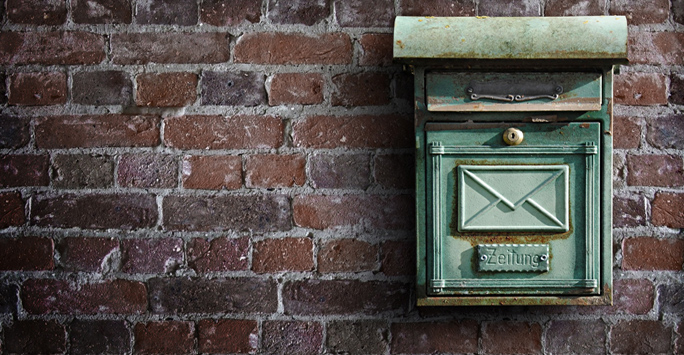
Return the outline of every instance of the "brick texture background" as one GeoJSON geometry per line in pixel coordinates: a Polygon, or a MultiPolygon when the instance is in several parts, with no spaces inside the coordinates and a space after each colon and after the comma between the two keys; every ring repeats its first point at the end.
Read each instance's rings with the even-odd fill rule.
{"type": "Polygon", "coordinates": [[[684,105],[684,1],[678,0],[85,0],[2,0],[0,43],[0,354],[177,354],[222,353],[292,354],[558,354],[684,354],[684,105]],[[615,307],[526,307],[416,308],[412,297],[414,261],[412,114],[412,77],[392,62],[392,24],[396,15],[467,16],[540,16],[623,15],[628,16],[631,66],[624,66],[615,81],[614,249],[615,307]]]}

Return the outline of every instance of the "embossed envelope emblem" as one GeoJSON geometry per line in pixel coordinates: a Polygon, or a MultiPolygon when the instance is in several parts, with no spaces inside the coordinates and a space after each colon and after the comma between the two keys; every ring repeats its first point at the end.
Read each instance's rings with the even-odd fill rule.
{"type": "Polygon", "coordinates": [[[458,170],[458,231],[549,231],[564,232],[569,230],[569,208],[568,165],[501,165],[491,166],[459,165],[458,170]]]}

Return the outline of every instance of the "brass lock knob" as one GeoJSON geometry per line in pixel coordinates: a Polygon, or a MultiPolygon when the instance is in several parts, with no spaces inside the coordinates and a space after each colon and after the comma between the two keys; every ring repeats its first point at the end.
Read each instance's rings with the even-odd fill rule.
{"type": "Polygon", "coordinates": [[[503,139],[506,144],[511,145],[518,145],[523,142],[524,135],[522,131],[516,128],[511,127],[506,130],[503,135],[503,139]]]}

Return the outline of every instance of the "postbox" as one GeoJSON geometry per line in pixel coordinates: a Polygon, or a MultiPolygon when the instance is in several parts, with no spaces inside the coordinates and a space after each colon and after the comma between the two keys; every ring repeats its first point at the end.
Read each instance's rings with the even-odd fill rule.
{"type": "Polygon", "coordinates": [[[460,305],[612,305],[612,192],[613,76],[616,65],[627,63],[627,23],[623,16],[599,17],[522,17],[514,18],[466,17],[396,17],[393,50],[395,61],[404,64],[414,75],[417,260],[416,294],[418,306],[460,305]]]}

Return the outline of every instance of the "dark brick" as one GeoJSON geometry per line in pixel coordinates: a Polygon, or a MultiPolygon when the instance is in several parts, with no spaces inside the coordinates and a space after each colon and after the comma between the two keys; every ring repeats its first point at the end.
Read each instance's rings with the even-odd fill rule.
{"type": "Polygon", "coordinates": [[[77,354],[100,354],[104,353],[113,354],[118,354],[129,353],[131,336],[125,322],[120,320],[74,320],[70,325],[70,353],[77,354]]]}
{"type": "Polygon", "coordinates": [[[403,100],[413,105],[414,95],[414,76],[409,73],[401,72],[396,74],[395,79],[395,99],[403,100]]]}
{"type": "Polygon", "coordinates": [[[0,149],[15,149],[23,147],[27,145],[30,139],[30,120],[22,117],[13,117],[0,115],[0,149]]]}
{"type": "Polygon", "coordinates": [[[382,0],[374,1],[372,6],[362,0],[334,0],[335,12],[337,22],[343,27],[391,27],[395,18],[394,1],[390,0],[382,0]]]}
{"type": "Polygon", "coordinates": [[[261,0],[201,0],[200,13],[201,21],[208,24],[216,26],[237,26],[244,22],[256,23],[260,21],[261,15],[261,0]]]}
{"type": "Polygon", "coordinates": [[[24,309],[30,314],[66,314],[70,315],[81,314],[144,314],[147,308],[147,299],[145,284],[138,282],[118,279],[99,283],[79,284],[73,284],[67,281],[46,279],[31,279],[24,282],[21,289],[21,298],[24,309]]]}
{"type": "Polygon", "coordinates": [[[61,324],[54,320],[16,320],[10,325],[6,324],[3,328],[4,341],[2,345],[2,351],[11,354],[51,354],[64,353],[67,348],[66,340],[67,336],[65,327],[61,324]]]}
{"type": "Polygon", "coordinates": [[[675,348],[674,352],[675,354],[679,354],[684,353],[684,321],[680,321],[677,329],[678,329],[677,333],[678,335],[677,339],[675,343],[675,348]]]}
{"type": "Polygon", "coordinates": [[[318,271],[322,273],[343,272],[355,272],[372,271],[376,269],[378,264],[378,247],[364,241],[353,239],[339,239],[325,242],[318,253],[318,271]]]}
{"type": "Polygon", "coordinates": [[[367,72],[358,74],[340,74],[332,78],[333,90],[331,101],[333,106],[358,106],[381,105],[389,104],[390,100],[390,80],[388,74],[367,72]]]}
{"type": "Polygon", "coordinates": [[[249,259],[249,238],[245,237],[237,238],[230,238],[221,237],[210,240],[199,238],[194,238],[188,242],[187,250],[188,266],[197,272],[201,273],[212,272],[244,270],[248,269],[249,259]]]}
{"type": "Polygon", "coordinates": [[[20,226],[24,224],[26,220],[25,213],[25,203],[21,196],[21,194],[17,192],[6,192],[4,193],[0,193],[0,229],[15,226],[20,226]]]}
{"type": "Polygon", "coordinates": [[[613,197],[613,227],[633,227],[646,225],[646,208],[647,202],[643,196],[636,196],[636,199],[630,198],[613,197]]]}
{"type": "Polygon", "coordinates": [[[71,271],[101,272],[106,268],[105,263],[109,263],[113,254],[119,251],[119,241],[112,238],[76,237],[67,237],[62,240],[58,246],[60,256],[59,260],[64,269],[71,271]]]}
{"type": "Polygon", "coordinates": [[[175,238],[158,238],[156,239],[125,239],[121,241],[121,271],[128,273],[166,273],[171,272],[178,268],[183,262],[183,240],[175,238]]]}
{"type": "Polygon", "coordinates": [[[223,319],[219,320],[207,319],[203,319],[198,322],[198,343],[199,351],[203,353],[252,353],[256,352],[258,343],[258,326],[256,321],[252,320],[245,320],[223,319]]]}
{"type": "Polygon", "coordinates": [[[539,324],[535,323],[508,321],[499,321],[497,322],[484,322],[482,326],[482,348],[486,354],[542,354],[542,328],[539,324]]]}
{"type": "Polygon", "coordinates": [[[641,139],[641,127],[631,119],[626,117],[614,117],[613,134],[614,132],[614,148],[619,149],[635,149],[640,147],[641,139]]]}
{"type": "Polygon", "coordinates": [[[474,0],[401,0],[401,15],[408,16],[475,16],[476,6],[474,0]]]}
{"type": "Polygon", "coordinates": [[[386,188],[405,189],[413,189],[415,179],[414,166],[414,155],[410,154],[380,154],[375,156],[374,165],[374,177],[376,182],[386,188]]]}
{"type": "Polygon", "coordinates": [[[20,270],[25,271],[50,270],[54,268],[53,253],[54,255],[54,243],[52,239],[39,237],[21,237],[17,238],[0,238],[0,270],[20,270]]]}
{"type": "Polygon", "coordinates": [[[381,271],[385,274],[390,276],[409,275],[414,274],[416,269],[415,256],[415,243],[399,241],[386,241],[381,246],[381,271]]]}
{"type": "Polygon", "coordinates": [[[239,189],[242,185],[242,160],[240,156],[223,156],[212,155],[208,156],[186,156],[182,163],[182,173],[183,187],[187,189],[210,189],[214,190],[229,189],[239,189]]]}
{"type": "Polygon", "coordinates": [[[164,198],[163,204],[164,226],[169,230],[198,231],[216,231],[235,230],[259,232],[290,230],[292,214],[289,197],[281,195],[268,195],[256,196],[227,195],[223,196],[202,197],[188,196],[169,196],[164,198]]]}
{"type": "Polygon", "coordinates": [[[270,64],[351,64],[353,49],[350,38],[347,34],[339,33],[329,33],[313,36],[297,33],[248,33],[241,36],[234,47],[234,61],[238,63],[270,64]]]}
{"type": "Polygon", "coordinates": [[[308,271],[312,270],[314,266],[313,259],[313,244],[310,238],[283,238],[281,239],[267,239],[253,243],[253,253],[252,270],[258,273],[271,273],[285,271],[308,271]]]}
{"type": "Polygon", "coordinates": [[[627,16],[628,24],[632,25],[655,24],[659,24],[668,20],[670,4],[668,0],[611,0],[610,5],[610,15],[618,15],[627,16]]]}
{"type": "Polygon", "coordinates": [[[323,154],[316,154],[311,157],[309,171],[313,186],[316,188],[347,188],[366,189],[370,184],[370,157],[366,154],[347,154],[343,155],[323,154]]]}
{"type": "Polygon", "coordinates": [[[193,352],[195,327],[194,322],[172,321],[163,321],[161,322],[137,323],[134,328],[135,339],[134,350],[136,354],[188,354],[193,352]]]}
{"type": "MultiPolygon", "coordinates": [[[[658,286],[658,300],[661,308],[661,312],[676,315],[684,314],[684,288],[682,284],[663,284],[658,286]]],[[[678,241],[682,243],[682,240],[678,241]]]]}
{"type": "Polygon", "coordinates": [[[35,129],[36,133],[36,145],[40,148],[53,148],[132,147],[155,146],[160,143],[160,134],[159,130],[160,120],[159,116],[111,115],[101,116],[55,116],[43,118],[37,121],[35,129]]]}
{"type": "Polygon", "coordinates": [[[670,343],[672,335],[672,329],[666,326],[659,321],[641,320],[623,320],[614,325],[611,332],[610,346],[613,353],[634,354],[644,354],[667,353],[670,351],[670,343]]]}
{"type": "Polygon", "coordinates": [[[668,193],[664,193],[657,193],[652,203],[652,210],[651,215],[653,224],[657,226],[666,226],[672,228],[684,228],[684,194],[668,193]]]}
{"type": "Polygon", "coordinates": [[[510,16],[514,17],[527,16],[540,16],[541,4],[536,0],[512,0],[503,2],[498,0],[480,0],[478,14],[481,16],[489,16],[493,17],[510,16]]]}
{"type": "Polygon", "coordinates": [[[170,147],[182,149],[239,149],[262,148],[276,148],[282,146],[284,125],[280,118],[269,116],[235,116],[231,117],[215,116],[180,116],[166,119],[164,138],[165,143],[170,147]]]}
{"type": "Polygon", "coordinates": [[[636,238],[628,238],[623,241],[622,249],[623,251],[623,269],[630,270],[660,270],[681,271],[684,264],[684,240],[678,239],[659,239],[647,237],[640,237],[636,238]]]}
{"type": "Polygon", "coordinates": [[[73,74],[72,99],[74,103],[86,105],[130,105],[132,98],[132,83],[127,73],[120,71],[97,71],[95,72],[78,72],[73,74]]]}
{"type": "Polygon", "coordinates": [[[203,72],[201,86],[202,94],[201,105],[219,105],[242,106],[255,106],[266,103],[265,79],[263,74],[254,72],[210,72],[203,72]]]}
{"type": "Polygon", "coordinates": [[[332,321],[327,327],[326,348],[333,353],[338,354],[385,354],[389,340],[389,331],[386,323],[382,321],[332,321]]]}
{"type": "Polygon", "coordinates": [[[614,311],[636,314],[647,314],[653,308],[654,300],[654,287],[652,282],[648,280],[638,279],[623,279],[614,281],[614,311]]]}
{"type": "Polygon", "coordinates": [[[584,320],[580,321],[570,320],[553,321],[546,332],[546,350],[552,353],[565,354],[605,354],[606,326],[601,320],[584,320]]]}
{"type": "Polygon", "coordinates": [[[49,157],[45,155],[0,155],[0,188],[7,187],[30,186],[47,186],[49,182],[48,168],[49,164],[49,157]]]}
{"type": "Polygon", "coordinates": [[[203,63],[207,64],[227,62],[230,58],[230,52],[229,48],[230,36],[226,33],[212,32],[210,33],[127,33],[113,34],[111,39],[112,61],[116,64],[178,63],[203,63]]]}
{"type": "Polygon", "coordinates": [[[142,154],[130,154],[124,155],[120,158],[118,172],[118,182],[120,186],[125,187],[152,188],[171,188],[177,186],[178,163],[173,155],[150,153],[142,154]]]}
{"type": "Polygon", "coordinates": [[[390,282],[374,281],[364,282],[356,280],[304,280],[286,282],[283,289],[283,302],[286,314],[295,315],[319,315],[342,314],[354,314],[358,313],[371,314],[390,312],[405,311],[409,303],[409,292],[408,285],[396,282],[390,282]]]}
{"type": "Polygon", "coordinates": [[[150,73],[138,75],[136,79],[137,87],[136,104],[139,106],[162,107],[178,107],[190,105],[196,101],[197,97],[197,90],[198,78],[196,74],[183,72],[171,72],[167,73],[150,73]]]}
{"type": "Polygon", "coordinates": [[[670,115],[665,117],[649,119],[647,121],[647,127],[646,140],[653,146],[659,149],[684,149],[684,115],[670,115]]]}
{"type": "Polygon", "coordinates": [[[103,35],[83,32],[0,32],[0,65],[33,64],[58,65],[98,64],[105,59],[105,43],[103,35]]]}
{"type": "Polygon", "coordinates": [[[88,24],[130,24],[132,19],[132,13],[131,0],[71,0],[72,4],[72,15],[75,23],[88,24]]]}
{"type": "Polygon", "coordinates": [[[297,226],[319,229],[350,225],[364,225],[372,228],[391,229],[412,229],[414,222],[412,218],[413,208],[413,200],[405,195],[385,197],[376,195],[348,196],[303,195],[295,198],[293,202],[294,221],[297,226]]]}
{"type": "MultiPolygon", "coordinates": [[[[7,103],[7,94],[6,79],[6,75],[4,71],[0,71],[0,104],[4,104],[7,103]]],[[[2,127],[0,127],[0,134],[2,134],[2,127]]],[[[2,116],[0,116],[0,120],[5,118],[2,116]]],[[[0,11],[2,10],[2,6],[0,6],[0,11]]],[[[1,139],[1,135],[0,138],[1,139]]]]}
{"type": "MultiPolygon", "coordinates": [[[[670,95],[669,99],[672,104],[684,105],[684,75],[671,74],[670,79],[670,95]]],[[[684,6],[684,0],[681,0],[681,2],[684,6]]]]}
{"type": "Polygon", "coordinates": [[[308,355],[319,354],[322,345],[323,337],[323,326],[317,322],[291,321],[265,321],[263,325],[263,348],[268,354],[279,355],[286,355],[295,354],[308,355]]]}
{"type": "Polygon", "coordinates": [[[364,34],[359,41],[361,47],[361,51],[359,61],[359,65],[364,66],[387,66],[392,65],[393,37],[391,34],[373,33],[369,34],[364,34]]]}
{"type": "Polygon", "coordinates": [[[544,9],[544,16],[604,16],[605,0],[548,0],[544,9]]]}
{"type": "Polygon", "coordinates": [[[684,64],[684,33],[670,32],[635,32],[630,32],[629,39],[629,54],[628,58],[631,64],[679,65],[684,64]]]}
{"type": "Polygon", "coordinates": [[[294,104],[309,105],[323,102],[323,78],[321,74],[317,73],[283,73],[274,75],[271,81],[268,100],[269,100],[269,105],[294,104]]]}
{"type": "Polygon", "coordinates": [[[19,24],[46,25],[61,25],[66,22],[67,12],[65,0],[8,0],[6,9],[8,18],[11,22],[19,24]]]}
{"type": "Polygon", "coordinates": [[[152,24],[179,25],[188,26],[197,24],[199,15],[198,10],[198,6],[196,2],[183,0],[147,0],[142,2],[137,2],[136,13],[136,23],[147,25],[152,24]]]}
{"type": "Polygon", "coordinates": [[[24,105],[28,106],[49,105],[56,105],[66,103],[67,95],[67,79],[65,74],[61,72],[22,72],[13,74],[10,78],[9,93],[9,99],[8,101],[10,105],[24,105]]]}
{"type": "Polygon", "coordinates": [[[478,322],[468,319],[464,320],[447,323],[396,323],[392,324],[392,353],[477,353],[478,349],[478,322]]]}
{"type": "Polygon", "coordinates": [[[680,24],[684,24],[684,0],[673,0],[672,3],[672,7],[673,17],[674,21],[680,24]]]}
{"type": "Polygon", "coordinates": [[[267,17],[274,23],[281,24],[303,24],[309,26],[313,25],[323,20],[329,16],[330,12],[330,0],[293,0],[287,1],[269,0],[267,17]]]}
{"type": "Polygon", "coordinates": [[[4,282],[0,284],[0,314],[5,314],[9,313],[16,314],[17,310],[18,300],[18,295],[19,287],[15,284],[11,284],[4,282]]]}
{"type": "Polygon", "coordinates": [[[627,166],[628,170],[627,183],[633,186],[662,186],[667,187],[680,186],[684,186],[684,168],[681,156],[659,155],[627,155],[627,166]]]}
{"type": "Polygon", "coordinates": [[[122,194],[118,195],[104,194],[75,195],[69,194],[53,195],[49,194],[40,194],[32,198],[31,224],[43,227],[69,228],[76,227],[91,229],[107,229],[112,228],[128,230],[155,226],[158,217],[156,200],[153,195],[133,194],[122,194]]]}
{"type": "Polygon", "coordinates": [[[411,137],[413,130],[412,121],[403,116],[387,116],[311,116],[293,123],[292,132],[293,143],[295,147],[308,148],[335,148],[339,147],[356,148],[405,148],[410,147],[411,137]]]}
{"type": "Polygon", "coordinates": [[[275,281],[270,279],[243,278],[217,279],[155,278],[148,281],[148,285],[150,308],[153,313],[164,314],[213,313],[272,313],[277,311],[277,285],[275,281]]]}
{"type": "Polygon", "coordinates": [[[54,156],[51,170],[52,186],[56,188],[66,188],[70,189],[83,188],[107,188],[113,186],[114,178],[114,161],[111,156],[91,155],[80,154],[72,155],[61,155],[54,156]]]}

